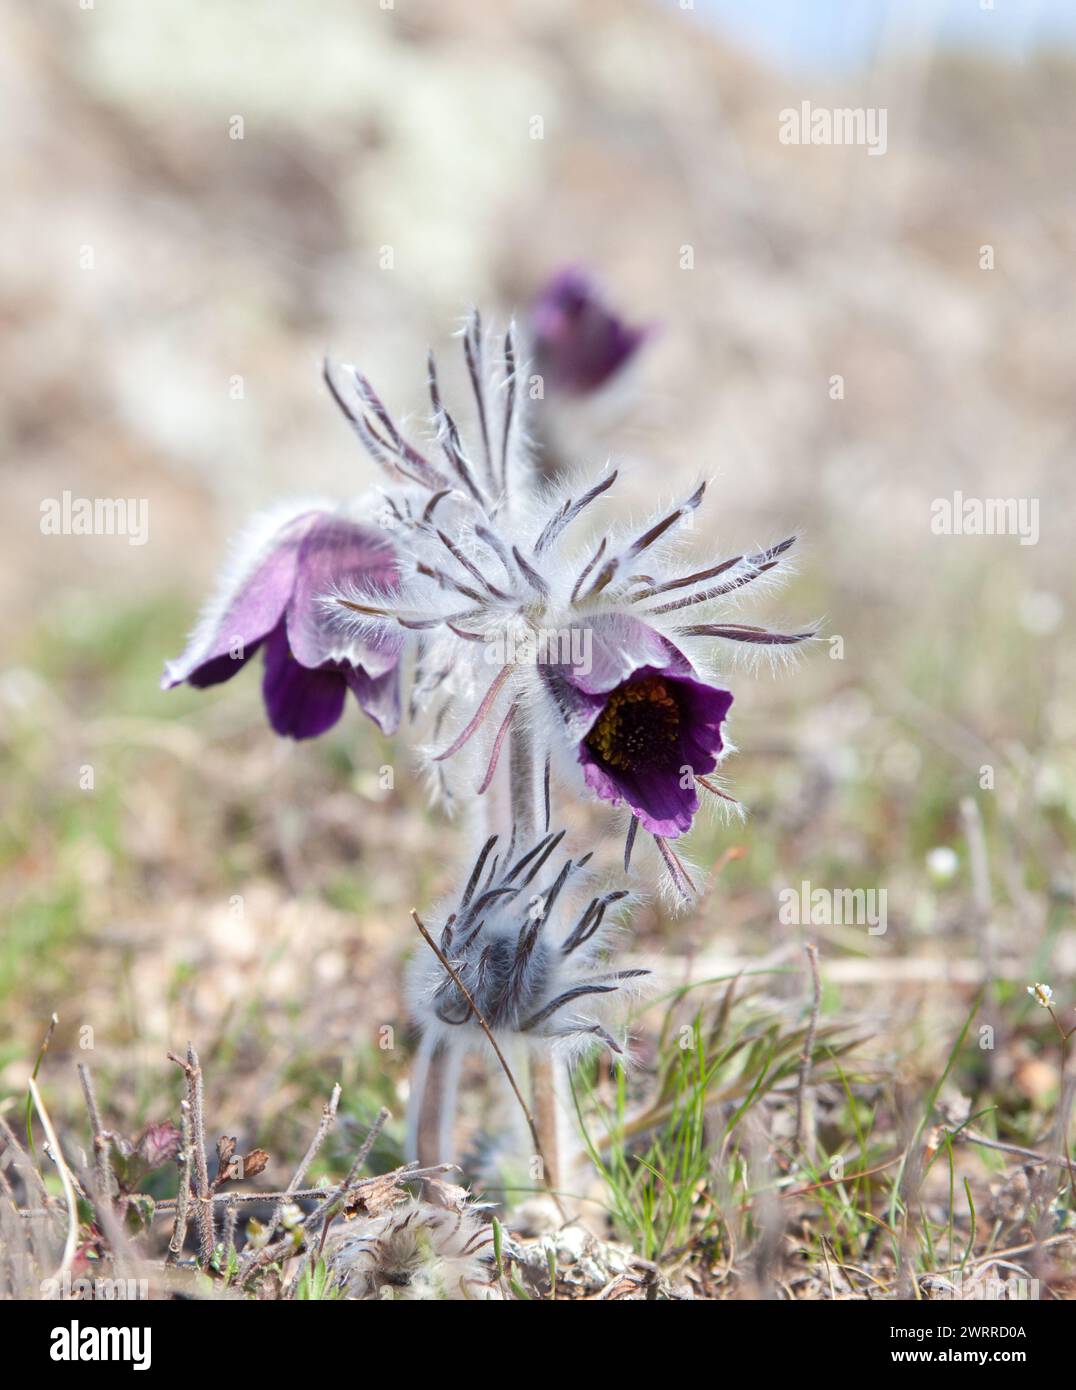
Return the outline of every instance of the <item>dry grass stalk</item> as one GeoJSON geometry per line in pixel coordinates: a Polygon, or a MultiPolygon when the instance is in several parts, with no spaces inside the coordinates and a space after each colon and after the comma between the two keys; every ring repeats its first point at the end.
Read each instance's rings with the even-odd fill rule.
{"type": "Polygon", "coordinates": [[[814,1049],[821,1007],[821,983],[819,971],[817,946],[809,942],[804,948],[809,970],[811,987],[811,1009],[808,1027],[803,1045],[796,1097],[795,1130],[797,1147],[801,1153],[808,1153],[813,1149],[812,1134],[812,1114],[808,1090],[810,1083],[814,1049]]]}

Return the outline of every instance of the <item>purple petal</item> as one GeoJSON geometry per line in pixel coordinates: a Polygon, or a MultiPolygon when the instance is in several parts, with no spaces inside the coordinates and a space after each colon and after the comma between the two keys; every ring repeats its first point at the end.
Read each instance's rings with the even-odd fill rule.
{"type": "Polygon", "coordinates": [[[392,546],[380,531],[324,513],[316,518],[301,545],[293,596],[287,610],[287,631],[292,653],[300,664],[316,669],[328,661],[347,661],[363,668],[370,677],[380,677],[397,665],[400,643],[396,638],[369,638],[358,644],[344,633],[325,598],[343,586],[380,593],[395,592],[399,587],[398,567],[392,546]]]}
{"type": "Polygon", "coordinates": [[[344,708],[347,686],[345,674],[337,667],[312,670],[296,662],[289,649],[285,625],[282,621],[267,638],[266,645],[263,697],[272,727],[278,734],[299,739],[314,737],[328,730],[338,721],[344,708]]]}
{"type": "Polygon", "coordinates": [[[674,838],[688,831],[699,804],[698,795],[693,780],[687,788],[681,787],[679,766],[661,770],[649,769],[645,775],[612,769],[589,760],[592,756],[585,744],[580,746],[580,760],[583,764],[585,784],[601,799],[614,805],[627,804],[645,829],[664,838],[674,838]]]}
{"type": "Polygon", "coordinates": [[[675,681],[685,715],[680,750],[680,766],[689,766],[695,775],[706,775],[717,767],[717,756],[724,748],[720,727],[727,717],[733,698],[731,692],[693,680],[675,681]]]}
{"type": "Polygon", "coordinates": [[[399,726],[401,711],[399,670],[395,666],[383,675],[372,677],[363,669],[343,668],[346,679],[364,713],[373,720],[383,734],[389,735],[395,732],[399,726]]]}
{"type": "Polygon", "coordinates": [[[313,514],[307,513],[287,523],[273,538],[271,551],[254,569],[222,596],[219,613],[211,612],[195,631],[182,655],[174,661],[167,663],[161,684],[165,690],[186,681],[195,686],[204,687],[225,681],[242,668],[281,619],[294,588],[301,542],[313,514]]]}
{"type": "Polygon", "coordinates": [[[531,305],[531,320],[535,338],[535,355],[539,370],[549,376],[555,386],[575,394],[584,394],[602,386],[631,359],[649,331],[630,327],[604,306],[590,277],[578,269],[568,269],[556,275],[531,305]]]}
{"type": "MultiPolygon", "coordinates": [[[[194,669],[186,679],[192,687],[205,688],[228,680],[246,665],[262,646],[262,639],[242,644],[240,652],[238,640],[232,648],[237,651],[237,655],[224,655],[204,661],[194,669]]],[[[169,664],[162,682],[162,688],[168,689],[181,682],[174,675],[174,664],[169,664]]]]}
{"type": "Polygon", "coordinates": [[[613,614],[594,614],[578,626],[578,632],[572,635],[570,650],[584,658],[581,662],[542,666],[540,670],[552,698],[563,716],[566,732],[575,742],[586,737],[605,704],[607,695],[643,668],[652,668],[665,674],[693,676],[695,671],[683,653],[646,623],[632,616],[613,614]]]}
{"type": "Polygon", "coordinates": [[[573,643],[572,651],[581,651],[589,660],[570,669],[572,681],[583,691],[590,694],[606,694],[643,666],[651,666],[671,674],[693,676],[693,668],[684,654],[646,622],[627,614],[599,614],[591,615],[580,627],[590,634],[589,642],[573,643]]]}

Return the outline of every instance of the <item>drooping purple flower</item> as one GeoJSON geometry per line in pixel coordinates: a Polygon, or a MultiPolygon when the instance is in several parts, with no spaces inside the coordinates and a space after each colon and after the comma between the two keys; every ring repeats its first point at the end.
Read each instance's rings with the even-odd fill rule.
{"type": "Polygon", "coordinates": [[[400,707],[398,666],[401,642],[396,636],[344,634],[326,597],[342,588],[379,594],[396,593],[400,583],[394,549],[381,532],[328,511],[309,510],[267,529],[224,582],[179,659],[166,664],[162,689],[185,683],[201,688],[228,680],[264,646],[263,696],[271,725],[278,734],[298,739],[318,736],[339,720],[350,687],[365,713],[387,734],[397,729],[400,707]]]}
{"type": "Polygon", "coordinates": [[[628,326],[606,306],[589,276],[581,270],[571,267],[555,275],[532,303],[530,313],[536,368],[556,388],[575,395],[587,394],[603,386],[632,358],[650,330],[628,326]]]}
{"type": "Polygon", "coordinates": [[[602,800],[628,806],[645,830],[663,838],[674,838],[688,831],[699,805],[696,778],[712,772],[724,747],[721,728],[733,700],[732,693],[702,681],[683,652],[648,625],[627,615],[594,614],[585,623],[591,639],[572,648],[590,652],[588,661],[553,665],[544,669],[545,683],[562,718],[588,787],[602,800]]]}

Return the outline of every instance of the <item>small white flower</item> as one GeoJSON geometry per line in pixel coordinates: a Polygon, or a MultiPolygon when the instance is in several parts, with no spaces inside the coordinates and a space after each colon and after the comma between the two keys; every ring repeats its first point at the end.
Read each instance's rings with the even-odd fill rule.
{"type": "Polygon", "coordinates": [[[1048,1009],[1052,1007],[1053,1001],[1053,990],[1048,984],[1037,982],[1027,987],[1027,992],[1032,995],[1040,1006],[1048,1009]]]}
{"type": "Polygon", "coordinates": [[[300,1207],[294,1202],[290,1202],[283,1205],[280,1214],[280,1220],[285,1229],[289,1231],[301,1225],[303,1220],[303,1213],[300,1207]]]}
{"type": "Polygon", "coordinates": [[[255,1218],[248,1223],[246,1230],[246,1243],[249,1248],[256,1250],[263,1249],[268,1244],[270,1236],[270,1229],[255,1218]]]}
{"type": "Polygon", "coordinates": [[[1019,612],[1020,621],[1025,630],[1035,636],[1047,637],[1053,635],[1061,625],[1064,617],[1064,606],[1058,596],[1049,591],[1037,591],[1026,594],[1022,600],[1019,612]]]}
{"type": "Polygon", "coordinates": [[[945,846],[936,846],[929,851],[926,856],[926,864],[928,873],[933,881],[939,885],[947,883],[954,879],[959,869],[959,857],[951,847],[945,846]]]}

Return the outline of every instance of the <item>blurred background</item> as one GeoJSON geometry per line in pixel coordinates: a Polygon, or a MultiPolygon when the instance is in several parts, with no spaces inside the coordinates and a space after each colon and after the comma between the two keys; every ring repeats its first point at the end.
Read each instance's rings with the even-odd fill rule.
{"type": "MultiPolygon", "coordinates": [[[[697,552],[729,554],[800,531],[798,577],[764,618],[824,620],[825,637],[792,672],[735,674],[737,755],[725,769],[750,818],[695,834],[695,858],[719,870],[712,893],[687,920],[644,906],[631,945],[676,983],[748,962],[799,965],[804,934],[778,922],[777,893],[789,883],[887,889],[888,932],[818,926],[828,1011],[869,1021],[875,1058],[893,1075],[933,1076],[988,969],[1003,1040],[993,1074],[1012,1135],[1037,1140],[1057,1091],[1055,1050],[1024,985],[1049,979],[1066,1014],[1076,1005],[1073,830],[1076,813],[1076,648],[1073,643],[1076,72],[1073,10],[1062,4],[665,3],[625,0],[200,3],[185,0],[4,3],[2,157],[5,212],[0,258],[3,471],[0,712],[4,928],[0,948],[0,1106],[16,1108],[50,1013],[61,1016],[48,1066],[54,1095],[75,1086],[61,1059],[90,1052],[109,1109],[131,1133],[179,1090],[163,1052],[199,1040],[218,1121],[289,1154],[337,1076],[356,1125],[384,1101],[400,1115],[409,1058],[398,971],[414,942],[406,914],[447,887],[455,845],[405,761],[352,712],[325,740],[284,748],[266,729],[254,675],[204,694],[158,691],[161,662],[177,653],[233,531],[257,507],[296,492],[346,496],[376,481],[318,377],[324,353],[360,363],[395,412],[422,414],[427,343],[438,348],[449,393],[461,396],[451,337],[471,303],[503,322],[565,264],[585,265],[627,322],[656,328],[621,380],[589,398],[540,404],[570,462],[618,461],[628,479],[622,503],[643,512],[703,474],[714,478],[697,552]],[[960,490],[967,497],[1040,499],[1040,539],[933,534],[931,502],[960,490]],[[887,109],[887,149],[782,144],[779,113],[811,106],[887,109]],[[146,499],[149,538],[41,534],[42,503],[72,497],[146,499]],[[976,881],[967,840],[969,796],[985,829],[976,881]],[[401,769],[390,794],[377,781],[384,763],[401,769]]],[[[796,972],[772,989],[800,998],[796,972]]]]}

